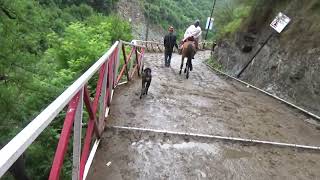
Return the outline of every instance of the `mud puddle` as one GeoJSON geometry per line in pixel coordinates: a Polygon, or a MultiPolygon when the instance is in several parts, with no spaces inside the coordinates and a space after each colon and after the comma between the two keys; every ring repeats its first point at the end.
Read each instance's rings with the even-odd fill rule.
{"type": "Polygon", "coordinates": [[[226,143],[195,138],[189,138],[164,134],[123,130],[108,129],[99,148],[88,177],[88,179],[100,179],[127,180],[137,179],[141,180],[154,179],[222,179],[309,179],[316,179],[320,177],[320,154],[316,152],[274,147],[270,146],[251,146],[239,144],[226,143]]]}

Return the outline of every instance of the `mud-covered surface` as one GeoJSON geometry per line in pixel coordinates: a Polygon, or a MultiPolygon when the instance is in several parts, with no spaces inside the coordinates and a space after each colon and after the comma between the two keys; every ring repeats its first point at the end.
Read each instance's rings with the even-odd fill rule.
{"type": "Polygon", "coordinates": [[[153,77],[148,96],[139,100],[141,80],[137,80],[127,85],[120,86],[115,92],[114,98],[112,102],[110,116],[108,120],[108,125],[114,125],[168,130],[175,131],[230,136],[255,139],[320,146],[320,124],[296,110],[291,108],[284,104],[255,90],[221,76],[214,74],[202,61],[210,56],[210,52],[201,52],[197,53],[194,63],[194,69],[190,74],[190,78],[186,79],[184,75],[179,75],[178,71],[181,63],[180,56],[174,53],[171,68],[164,68],[163,54],[146,54],[146,67],[150,67],[152,70],[153,77]]]}
{"type": "Polygon", "coordinates": [[[118,180],[126,180],[141,179],[145,180],[172,179],[222,179],[277,179],[281,180],[286,179],[316,179],[320,177],[320,153],[312,151],[300,150],[289,148],[282,148],[264,145],[258,145],[252,146],[244,144],[216,141],[209,139],[158,133],[108,129],[104,136],[93,163],[93,165],[89,173],[88,179],[101,180],[107,179],[118,180]]]}
{"type": "MultiPolygon", "coordinates": [[[[155,129],[182,132],[218,135],[290,143],[320,146],[320,126],[318,122],[268,96],[221,76],[215,74],[207,68],[203,61],[209,57],[210,52],[198,52],[194,61],[194,69],[190,74],[190,78],[186,79],[184,75],[179,75],[178,71],[181,61],[179,56],[174,53],[171,68],[164,68],[163,54],[145,54],[145,66],[152,68],[153,79],[147,96],[139,100],[141,80],[137,80],[126,85],[119,86],[116,90],[112,102],[110,114],[107,121],[108,126],[123,126],[155,129]]],[[[90,179],[219,179],[315,179],[320,178],[320,157],[319,153],[302,152],[289,149],[280,149],[276,147],[248,147],[241,144],[225,144],[214,142],[199,142],[195,140],[186,145],[183,138],[173,137],[166,139],[146,135],[134,136],[134,132],[129,132],[122,135],[121,133],[115,136],[107,135],[102,141],[90,171],[90,179]],[[239,155],[233,155],[233,151],[240,151],[239,155]],[[113,165],[105,166],[110,160],[113,165]]]]}

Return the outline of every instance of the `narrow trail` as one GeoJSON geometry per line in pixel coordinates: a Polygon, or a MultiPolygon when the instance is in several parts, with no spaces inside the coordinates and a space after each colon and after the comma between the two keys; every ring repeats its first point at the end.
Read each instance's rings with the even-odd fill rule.
{"type": "MultiPolygon", "coordinates": [[[[145,65],[152,68],[153,79],[147,96],[140,100],[139,96],[141,83],[138,79],[117,89],[112,104],[107,126],[120,126],[146,128],[173,131],[216,135],[255,139],[288,143],[320,146],[320,124],[316,121],[268,96],[230,80],[215,74],[207,68],[203,61],[211,56],[209,51],[202,51],[197,54],[193,63],[195,68],[190,74],[190,78],[186,79],[184,75],[179,75],[178,71],[181,61],[179,55],[173,54],[171,68],[164,67],[163,54],[145,54],[145,65]]],[[[281,148],[247,146],[236,144],[217,142],[207,142],[206,140],[188,139],[184,137],[171,137],[171,135],[160,135],[149,133],[124,131],[120,132],[110,129],[105,134],[90,171],[89,179],[144,179],[259,179],[315,179],[320,177],[320,154],[316,152],[307,152],[300,150],[281,148]],[[114,165],[106,166],[108,161],[113,161],[114,165]],[[159,172],[159,168],[164,169],[159,172]]]]}

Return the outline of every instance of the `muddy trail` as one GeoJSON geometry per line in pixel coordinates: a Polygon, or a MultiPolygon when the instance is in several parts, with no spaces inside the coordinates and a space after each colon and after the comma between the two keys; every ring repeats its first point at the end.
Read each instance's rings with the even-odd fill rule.
{"type": "Polygon", "coordinates": [[[111,127],[118,126],[133,127],[182,132],[227,136],[316,146],[320,146],[320,126],[319,122],[280,102],[255,90],[221,76],[215,74],[202,62],[210,57],[210,52],[202,51],[197,54],[193,63],[194,67],[189,79],[178,73],[181,61],[179,55],[174,54],[170,68],[164,67],[163,54],[145,54],[145,66],[151,68],[153,77],[148,95],[139,100],[141,80],[137,79],[128,84],[119,86],[115,92],[108,121],[109,128],[106,132],[98,150],[89,173],[89,179],[315,179],[320,178],[320,152],[258,145],[254,146],[244,144],[225,142],[216,142],[211,140],[180,137],[171,135],[132,131],[128,130],[116,130],[111,127]]]}

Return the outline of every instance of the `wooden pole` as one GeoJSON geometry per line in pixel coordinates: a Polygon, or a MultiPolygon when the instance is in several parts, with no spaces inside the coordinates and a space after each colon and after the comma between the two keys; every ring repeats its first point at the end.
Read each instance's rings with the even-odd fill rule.
{"type": "Polygon", "coordinates": [[[140,78],[140,73],[139,68],[140,70],[139,58],[137,48],[135,50],[136,62],[136,66],[138,70],[138,75],[140,78]]]}
{"type": "Polygon", "coordinates": [[[127,64],[128,61],[126,55],[125,48],[124,44],[122,44],[122,50],[125,63],[125,68],[127,79],[127,81],[131,81],[130,80],[127,64]]]}
{"type": "Polygon", "coordinates": [[[261,46],[254,55],[246,64],[240,71],[237,75],[236,77],[239,78],[244,71],[254,59],[259,53],[262,49],[267,43],[272,36],[273,34],[273,32],[271,32],[268,37],[263,43],[261,46]]]}

